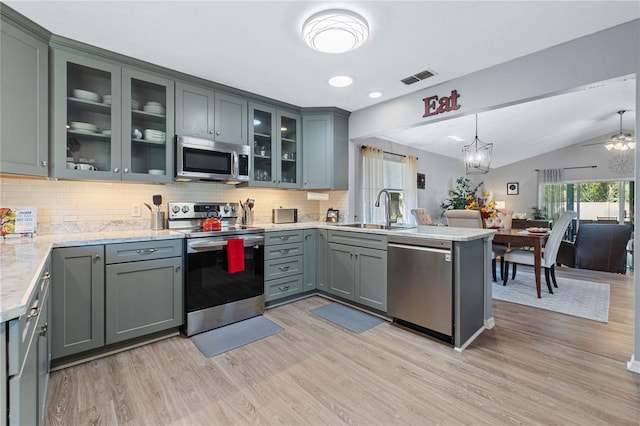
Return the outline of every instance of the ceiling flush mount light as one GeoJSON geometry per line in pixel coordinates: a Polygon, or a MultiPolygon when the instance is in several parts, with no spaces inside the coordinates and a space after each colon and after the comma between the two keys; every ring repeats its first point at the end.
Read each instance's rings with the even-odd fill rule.
{"type": "Polygon", "coordinates": [[[620,117],[620,128],[619,132],[611,137],[605,145],[605,148],[610,151],[613,150],[621,151],[625,151],[629,149],[634,149],[636,145],[635,140],[631,133],[623,133],[622,126],[622,116],[626,111],[622,110],[617,112],[620,117]]]}
{"type": "Polygon", "coordinates": [[[316,13],[308,18],[303,25],[302,30],[302,35],[306,44],[312,48],[321,52],[328,53],[341,53],[355,49],[361,45],[367,40],[369,33],[369,29],[367,21],[361,16],[356,13],[347,10],[337,9],[331,9],[316,13]]]}
{"type": "Polygon", "coordinates": [[[493,143],[484,143],[478,138],[477,125],[478,118],[476,113],[475,139],[471,144],[464,146],[463,151],[463,156],[467,175],[484,174],[489,173],[493,143]]]}
{"type": "Polygon", "coordinates": [[[343,75],[338,75],[340,76],[335,76],[330,78],[328,81],[329,85],[333,86],[334,87],[345,87],[350,86],[353,82],[353,78],[349,76],[343,75]]]}
{"type": "Polygon", "coordinates": [[[369,97],[374,99],[382,96],[382,92],[378,91],[373,91],[368,94],[369,97]]]}

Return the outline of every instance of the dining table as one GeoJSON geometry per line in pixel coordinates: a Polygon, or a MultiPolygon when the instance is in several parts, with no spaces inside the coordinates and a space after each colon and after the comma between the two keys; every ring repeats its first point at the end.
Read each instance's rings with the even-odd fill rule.
{"type": "Polygon", "coordinates": [[[509,246],[518,246],[533,247],[534,257],[534,271],[536,287],[537,297],[541,299],[541,270],[542,248],[550,232],[536,232],[536,233],[520,229],[499,229],[494,235],[493,242],[509,246]]]}

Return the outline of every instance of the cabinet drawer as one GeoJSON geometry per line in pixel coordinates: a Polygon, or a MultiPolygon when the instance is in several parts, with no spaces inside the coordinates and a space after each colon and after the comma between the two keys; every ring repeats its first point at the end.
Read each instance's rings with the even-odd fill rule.
{"type": "Polygon", "coordinates": [[[298,243],[293,243],[281,244],[273,246],[269,246],[265,247],[265,260],[278,259],[303,254],[303,243],[302,242],[298,243]]]}
{"type": "Polygon", "coordinates": [[[295,256],[279,259],[270,260],[265,262],[265,280],[275,279],[294,275],[302,273],[302,264],[303,266],[302,255],[298,256],[295,256]]]}
{"type": "Polygon", "coordinates": [[[176,239],[174,240],[160,240],[130,243],[110,244],[106,246],[106,263],[108,264],[148,260],[172,257],[180,257],[183,253],[183,239],[176,239]]]}
{"type": "Polygon", "coordinates": [[[265,245],[272,245],[286,243],[303,242],[303,230],[292,230],[288,231],[283,231],[265,232],[265,245]]]}
{"type": "Polygon", "coordinates": [[[268,281],[265,282],[265,301],[270,301],[291,295],[298,293],[302,290],[302,275],[296,275],[298,276],[289,277],[268,281]]]}
{"type": "Polygon", "coordinates": [[[38,282],[30,300],[28,306],[27,312],[16,319],[9,321],[8,326],[8,372],[9,376],[19,373],[26,354],[32,341],[33,334],[41,331],[35,329],[40,319],[41,312],[46,312],[46,305],[48,297],[50,274],[49,270],[50,261],[47,259],[45,269],[41,274],[38,282]]]}
{"type": "Polygon", "coordinates": [[[379,235],[360,232],[356,232],[333,230],[329,230],[329,234],[328,236],[329,242],[336,243],[345,244],[359,247],[363,247],[376,249],[387,250],[387,237],[383,235],[379,235]]]}

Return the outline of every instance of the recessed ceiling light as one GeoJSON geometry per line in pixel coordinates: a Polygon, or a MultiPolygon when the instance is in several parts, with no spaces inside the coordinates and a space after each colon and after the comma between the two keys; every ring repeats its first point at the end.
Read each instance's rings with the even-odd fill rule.
{"type": "Polygon", "coordinates": [[[382,92],[378,91],[373,91],[368,94],[368,96],[371,98],[378,98],[382,96],[382,92]]]}
{"type": "Polygon", "coordinates": [[[457,141],[464,141],[465,139],[455,135],[452,135],[448,136],[449,138],[454,140],[457,141]]]}
{"type": "Polygon", "coordinates": [[[334,76],[329,79],[328,81],[329,85],[333,86],[334,87],[345,87],[350,86],[353,82],[353,78],[349,76],[343,75],[337,75],[339,76],[334,76]]]}
{"type": "Polygon", "coordinates": [[[356,13],[347,10],[337,9],[331,9],[316,13],[308,18],[303,25],[302,34],[305,43],[312,48],[321,52],[328,53],[341,53],[355,49],[364,43],[368,37],[369,33],[369,29],[367,21],[361,16],[356,13]]]}

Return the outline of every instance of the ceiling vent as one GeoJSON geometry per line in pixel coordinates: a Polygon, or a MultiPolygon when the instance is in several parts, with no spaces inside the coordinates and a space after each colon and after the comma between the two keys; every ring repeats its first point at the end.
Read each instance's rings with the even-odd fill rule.
{"type": "Polygon", "coordinates": [[[425,70],[423,71],[415,74],[405,78],[401,80],[404,84],[409,85],[415,83],[433,76],[437,73],[434,72],[429,70],[425,70]]]}

